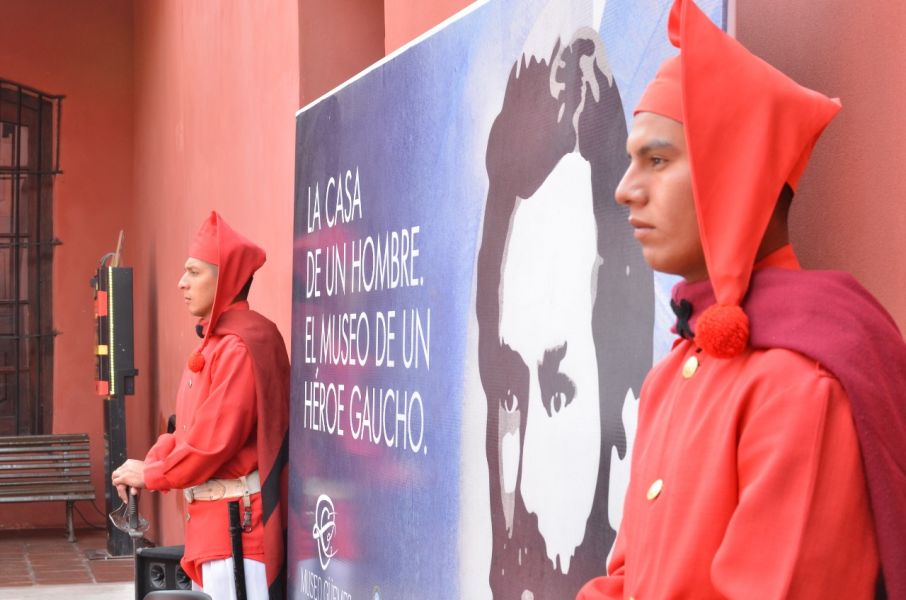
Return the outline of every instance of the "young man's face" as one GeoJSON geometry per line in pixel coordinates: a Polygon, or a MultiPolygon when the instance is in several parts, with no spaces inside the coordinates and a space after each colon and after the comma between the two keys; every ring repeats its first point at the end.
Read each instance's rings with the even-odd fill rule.
{"type": "Polygon", "coordinates": [[[178,283],[178,287],[183,293],[184,300],[190,313],[197,317],[205,317],[209,316],[213,307],[217,285],[218,269],[216,265],[189,256],[185,264],[185,270],[178,283]]]}
{"type": "Polygon", "coordinates": [[[642,248],[644,258],[654,270],[679,275],[690,281],[708,279],[707,271],[696,217],[690,168],[682,123],[654,113],[642,112],[635,116],[627,142],[630,164],[615,192],[616,202],[628,206],[630,214],[629,221],[642,248]]]}

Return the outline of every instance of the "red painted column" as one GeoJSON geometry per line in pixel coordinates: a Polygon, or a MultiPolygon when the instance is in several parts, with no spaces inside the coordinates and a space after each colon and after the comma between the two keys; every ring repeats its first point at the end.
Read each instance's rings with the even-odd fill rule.
{"type": "MultiPolygon", "coordinates": [[[[276,322],[289,346],[291,308],[293,199],[295,147],[295,112],[298,108],[300,75],[297,2],[263,2],[225,1],[217,3],[158,0],[135,3],[135,172],[136,268],[136,296],[146,301],[135,309],[143,325],[147,351],[142,380],[150,386],[151,401],[143,407],[142,423],[155,438],[174,409],[176,388],[187,357],[199,341],[194,332],[194,320],[187,312],[176,284],[181,274],[191,236],[211,209],[217,209],[232,226],[267,250],[267,262],[256,276],[249,299],[252,306],[276,322]]],[[[183,540],[181,494],[161,495],[160,510],[150,514],[161,527],[157,543],[170,545],[183,540]]],[[[130,444],[130,453],[142,457],[149,445],[130,444]]]]}

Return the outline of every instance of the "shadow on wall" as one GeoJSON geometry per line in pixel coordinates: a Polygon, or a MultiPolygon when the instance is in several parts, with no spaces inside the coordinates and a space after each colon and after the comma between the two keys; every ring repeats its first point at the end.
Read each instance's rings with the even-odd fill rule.
{"type": "MultiPolygon", "coordinates": [[[[146,309],[147,321],[148,375],[148,397],[146,421],[151,429],[149,432],[151,443],[155,441],[161,430],[161,422],[166,420],[161,414],[159,395],[160,389],[158,375],[160,367],[158,337],[158,289],[156,273],[156,255],[151,245],[146,272],[150,275],[147,279],[146,309]]],[[[153,506],[152,533],[154,540],[159,541],[161,537],[160,525],[162,517],[161,504],[162,500],[160,494],[154,494],[153,506]]],[[[139,453],[143,454],[144,449],[140,449],[139,453]]]]}

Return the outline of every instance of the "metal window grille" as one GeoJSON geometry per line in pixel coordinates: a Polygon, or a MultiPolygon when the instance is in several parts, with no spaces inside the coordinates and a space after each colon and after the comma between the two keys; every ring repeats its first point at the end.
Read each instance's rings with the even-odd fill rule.
{"type": "Polygon", "coordinates": [[[50,432],[52,427],[53,328],[51,294],[53,247],[59,243],[53,236],[52,217],[54,176],[61,172],[59,135],[63,97],[47,94],[23,85],[0,79],[0,435],[24,435],[50,432]]]}

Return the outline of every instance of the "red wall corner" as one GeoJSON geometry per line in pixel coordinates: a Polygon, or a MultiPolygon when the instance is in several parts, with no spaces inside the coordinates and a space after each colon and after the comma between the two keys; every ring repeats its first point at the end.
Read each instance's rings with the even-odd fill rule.
{"type": "Polygon", "coordinates": [[[893,315],[901,330],[906,330],[906,296],[902,292],[906,278],[906,180],[898,166],[906,156],[902,141],[906,136],[906,120],[902,116],[902,99],[906,94],[906,69],[902,69],[902,57],[906,51],[906,38],[901,34],[906,18],[906,2],[874,3],[869,11],[864,4],[835,0],[760,0],[756,2],[738,1],[737,35],[744,45],[801,83],[842,101],[843,109],[818,142],[793,204],[790,226],[794,244],[804,267],[851,271],[893,315]]]}

